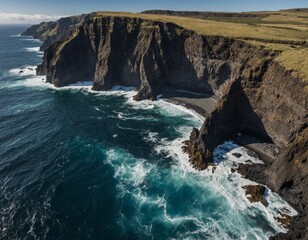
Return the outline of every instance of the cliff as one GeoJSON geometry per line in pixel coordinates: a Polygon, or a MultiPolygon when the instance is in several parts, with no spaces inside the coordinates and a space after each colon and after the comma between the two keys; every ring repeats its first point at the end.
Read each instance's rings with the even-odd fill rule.
{"type": "Polygon", "coordinates": [[[74,16],[62,18],[57,21],[45,22],[32,26],[22,33],[23,36],[32,36],[33,38],[41,40],[43,43],[40,49],[41,51],[45,50],[53,44],[57,42],[65,39],[72,35],[76,30],[80,26],[91,18],[92,14],[84,14],[82,15],[74,16]]]}
{"type": "Polygon", "coordinates": [[[166,85],[198,92],[215,93],[227,80],[237,78],[242,75],[255,74],[262,69],[256,62],[261,64],[274,57],[276,53],[263,50],[240,41],[219,37],[205,37],[184,29],[174,24],[145,20],[137,18],[126,18],[104,17],[90,20],[80,28],[69,38],[51,45],[45,52],[43,64],[38,69],[38,74],[47,74],[47,81],[59,87],[83,80],[93,80],[93,90],[108,90],[115,85],[124,85],[135,86],[139,89],[136,100],[155,99],[161,88],[166,85]]]}
{"type": "Polygon", "coordinates": [[[258,137],[258,141],[254,139],[249,143],[260,142],[274,144],[276,148],[272,153],[270,158],[265,159],[266,166],[261,173],[254,169],[247,169],[243,173],[249,178],[267,185],[288,200],[300,213],[291,226],[291,230],[286,235],[282,234],[278,235],[277,239],[307,239],[307,212],[308,194],[306,190],[308,185],[308,167],[307,162],[308,156],[307,99],[306,84],[300,79],[295,78],[276,62],[272,61],[268,63],[259,79],[249,80],[241,77],[229,83],[215,110],[209,118],[207,118],[200,131],[194,130],[189,141],[187,150],[192,157],[200,152],[203,154],[202,161],[195,159],[192,163],[200,170],[204,169],[212,160],[212,153],[217,144],[231,138],[235,139],[237,133],[258,137]],[[192,144],[195,148],[189,148],[192,144]]]}
{"type": "Polygon", "coordinates": [[[169,15],[174,16],[191,17],[204,19],[219,18],[234,18],[232,19],[241,18],[254,18],[267,17],[269,14],[265,12],[244,12],[240,13],[234,12],[220,12],[200,11],[182,11],[162,10],[147,10],[142,12],[142,13],[147,14],[152,14],[169,15]]]}
{"type": "MultiPolygon", "coordinates": [[[[134,86],[139,88],[135,100],[154,99],[165,86],[203,93],[216,94],[220,99],[215,110],[206,120],[200,130],[194,129],[185,149],[190,157],[190,161],[195,168],[202,170],[212,163],[212,152],[217,145],[228,139],[235,139],[238,133],[253,137],[250,143],[259,142],[272,144],[274,150],[270,152],[271,157],[267,158],[265,170],[259,173],[246,169],[246,176],[257,179],[281,194],[301,213],[293,223],[287,235],[280,235],[276,238],[284,237],[301,238],[307,237],[307,228],[308,197],[306,189],[308,185],[307,144],[308,135],[307,124],[307,83],[283,67],[274,59],[281,53],[231,38],[201,35],[172,23],[135,18],[103,16],[105,17],[92,17],[80,24],[74,24],[71,34],[59,30],[67,28],[58,26],[58,33],[47,44],[42,64],[38,66],[37,73],[47,75],[47,81],[59,87],[85,80],[93,81],[93,90],[110,90],[114,85],[134,86]]],[[[37,38],[42,38],[35,27],[29,32],[37,34],[37,38]]]]}

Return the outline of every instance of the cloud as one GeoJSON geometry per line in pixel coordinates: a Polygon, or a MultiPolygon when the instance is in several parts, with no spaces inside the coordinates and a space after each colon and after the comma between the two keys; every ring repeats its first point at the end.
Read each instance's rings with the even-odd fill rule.
{"type": "Polygon", "coordinates": [[[38,23],[44,21],[51,21],[56,20],[65,16],[51,15],[33,14],[34,15],[27,14],[9,13],[0,13],[0,23],[38,23]]]}

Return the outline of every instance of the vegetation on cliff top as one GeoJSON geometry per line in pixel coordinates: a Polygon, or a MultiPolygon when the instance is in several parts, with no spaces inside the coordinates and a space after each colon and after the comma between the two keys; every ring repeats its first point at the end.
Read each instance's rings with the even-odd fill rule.
{"type": "MultiPolygon", "coordinates": [[[[210,13],[210,17],[182,16],[157,14],[143,13],[111,12],[99,12],[91,13],[90,18],[94,19],[104,17],[118,17],[139,18],[152,21],[157,21],[173,23],[186,29],[191,30],[199,34],[211,36],[218,36],[239,39],[264,48],[282,52],[276,59],[281,65],[292,72],[293,76],[301,78],[308,82],[308,11],[303,11],[287,10],[285,11],[269,12],[233,13],[210,13]]],[[[43,37],[49,37],[57,34],[58,30],[56,24],[47,31],[42,34],[43,37]]],[[[44,28],[44,24],[37,30],[40,31],[44,28]]]]}
{"type": "Polygon", "coordinates": [[[281,53],[276,59],[280,64],[284,66],[287,70],[292,71],[292,76],[297,77],[303,79],[308,85],[308,48],[302,48],[304,49],[290,50],[286,50],[281,53]]]}
{"type": "Polygon", "coordinates": [[[266,48],[273,50],[281,51],[283,53],[277,57],[277,61],[288,70],[293,71],[293,75],[302,79],[308,83],[308,11],[297,11],[287,10],[289,11],[267,12],[254,12],[248,17],[212,17],[209,19],[202,19],[191,17],[174,16],[154,14],[142,14],[119,12],[96,12],[93,18],[108,16],[119,17],[136,17],[149,20],[174,23],[182,27],[196,32],[203,35],[210,35],[228,37],[240,39],[249,42],[254,45],[260,45],[266,48]]]}
{"type": "Polygon", "coordinates": [[[307,42],[308,38],[308,13],[304,12],[280,11],[282,12],[272,12],[267,15],[261,15],[261,13],[255,13],[256,15],[265,16],[257,21],[251,21],[251,18],[242,18],[240,22],[234,22],[234,18],[230,18],[202,19],[186,17],[165,15],[143,14],[120,12],[97,12],[93,17],[111,16],[118,17],[136,17],[149,20],[174,23],[187,29],[192,30],[200,34],[228,37],[243,39],[253,39],[261,41],[264,40],[291,41],[303,41],[307,42]]]}

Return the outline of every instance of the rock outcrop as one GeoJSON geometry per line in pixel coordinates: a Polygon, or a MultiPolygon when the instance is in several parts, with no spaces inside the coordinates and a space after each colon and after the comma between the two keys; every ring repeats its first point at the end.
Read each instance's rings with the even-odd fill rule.
{"type": "Polygon", "coordinates": [[[259,202],[266,206],[267,204],[266,200],[264,196],[266,190],[265,186],[261,185],[248,185],[243,187],[244,190],[245,188],[245,193],[247,197],[250,202],[259,202]]]}
{"type": "Polygon", "coordinates": [[[174,24],[145,20],[136,18],[108,17],[102,17],[89,20],[75,31],[69,38],[51,45],[45,52],[43,64],[38,67],[38,74],[47,74],[47,81],[59,87],[83,80],[93,80],[93,90],[108,90],[115,85],[123,85],[136,86],[139,90],[135,100],[150,99],[155,99],[162,86],[169,85],[174,87],[202,93],[218,93],[222,85],[228,80],[238,78],[243,75],[258,74],[262,69],[264,62],[274,57],[275,53],[269,52],[240,41],[221,37],[205,37],[184,29],[174,24]]]}
{"type": "Polygon", "coordinates": [[[198,136],[192,140],[194,144],[204,151],[204,162],[211,162],[212,158],[211,154],[217,145],[227,139],[234,138],[238,132],[253,136],[257,136],[265,142],[274,143],[280,151],[274,159],[265,161],[266,166],[262,172],[262,176],[253,176],[260,171],[247,170],[246,175],[248,178],[258,180],[280,194],[300,212],[295,223],[291,224],[289,232],[285,235],[279,235],[279,239],[295,239],[293,238],[303,239],[307,238],[307,213],[308,193],[306,189],[308,185],[308,152],[307,105],[308,95],[305,89],[306,85],[302,80],[292,77],[291,73],[287,71],[276,62],[274,61],[268,63],[262,72],[262,77],[248,79],[242,78],[237,79],[229,83],[223,96],[220,100],[216,109],[203,125],[198,136]],[[297,224],[305,227],[295,228],[297,224]]]}
{"type": "Polygon", "coordinates": [[[57,42],[68,38],[75,32],[78,27],[83,25],[87,21],[90,19],[93,14],[86,14],[68,17],[62,18],[56,21],[47,22],[43,22],[39,24],[32,26],[22,33],[23,36],[32,36],[33,38],[41,40],[43,43],[40,48],[41,52],[45,50],[53,44],[57,42]]]}
{"type": "MultiPolygon", "coordinates": [[[[241,169],[249,177],[260,181],[281,194],[301,213],[296,221],[302,228],[296,229],[293,222],[287,235],[277,235],[278,240],[281,236],[301,238],[307,237],[307,229],[308,195],[306,189],[308,185],[308,169],[307,160],[308,156],[307,103],[307,87],[304,81],[293,77],[291,73],[274,61],[279,52],[267,50],[260,46],[254,46],[242,41],[221,37],[203,36],[170,23],[152,21],[138,18],[118,17],[84,17],[81,24],[76,20],[75,24],[68,24],[70,30],[65,32],[66,27],[57,22],[57,34],[47,37],[43,62],[37,69],[38,74],[47,75],[47,81],[59,87],[85,80],[93,81],[93,90],[110,90],[114,85],[134,86],[139,88],[135,100],[150,99],[154,100],[164,85],[196,92],[215,94],[220,97],[216,108],[206,120],[200,130],[194,129],[184,149],[190,156],[190,161],[195,168],[202,170],[213,162],[213,149],[225,140],[234,138],[239,133],[256,137],[263,142],[275,145],[279,151],[274,158],[266,161],[266,166],[255,172],[250,169],[241,169]]],[[[36,26],[27,32],[41,39],[43,37],[36,26]]]]}

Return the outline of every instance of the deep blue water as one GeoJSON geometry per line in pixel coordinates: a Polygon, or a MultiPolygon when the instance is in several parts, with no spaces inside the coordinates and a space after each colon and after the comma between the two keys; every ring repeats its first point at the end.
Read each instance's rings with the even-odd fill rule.
{"type": "Polygon", "coordinates": [[[199,127],[202,122],[188,113],[169,104],[160,101],[155,103],[147,101],[136,104],[131,98],[132,92],[97,93],[89,91],[88,87],[74,87],[63,89],[56,89],[42,82],[42,77],[36,77],[27,67],[39,64],[43,55],[36,50],[40,43],[28,37],[15,36],[24,30],[26,26],[0,26],[0,239],[241,239],[265,239],[283,229],[274,221],[272,213],[279,211],[279,207],[288,207],[276,195],[270,194],[268,208],[258,204],[250,204],[245,197],[241,187],[246,180],[230,172],[232,156],[229,150],[245,152],[230,143],[221,148],[217,153],[217,160],[225,160],[217,169],[214,175],[211,171],[201,173],[194,171],[188,164],[187,157],[181,151],[181,142],[189,136],[189,132],[193,126],[199,127]]]}

